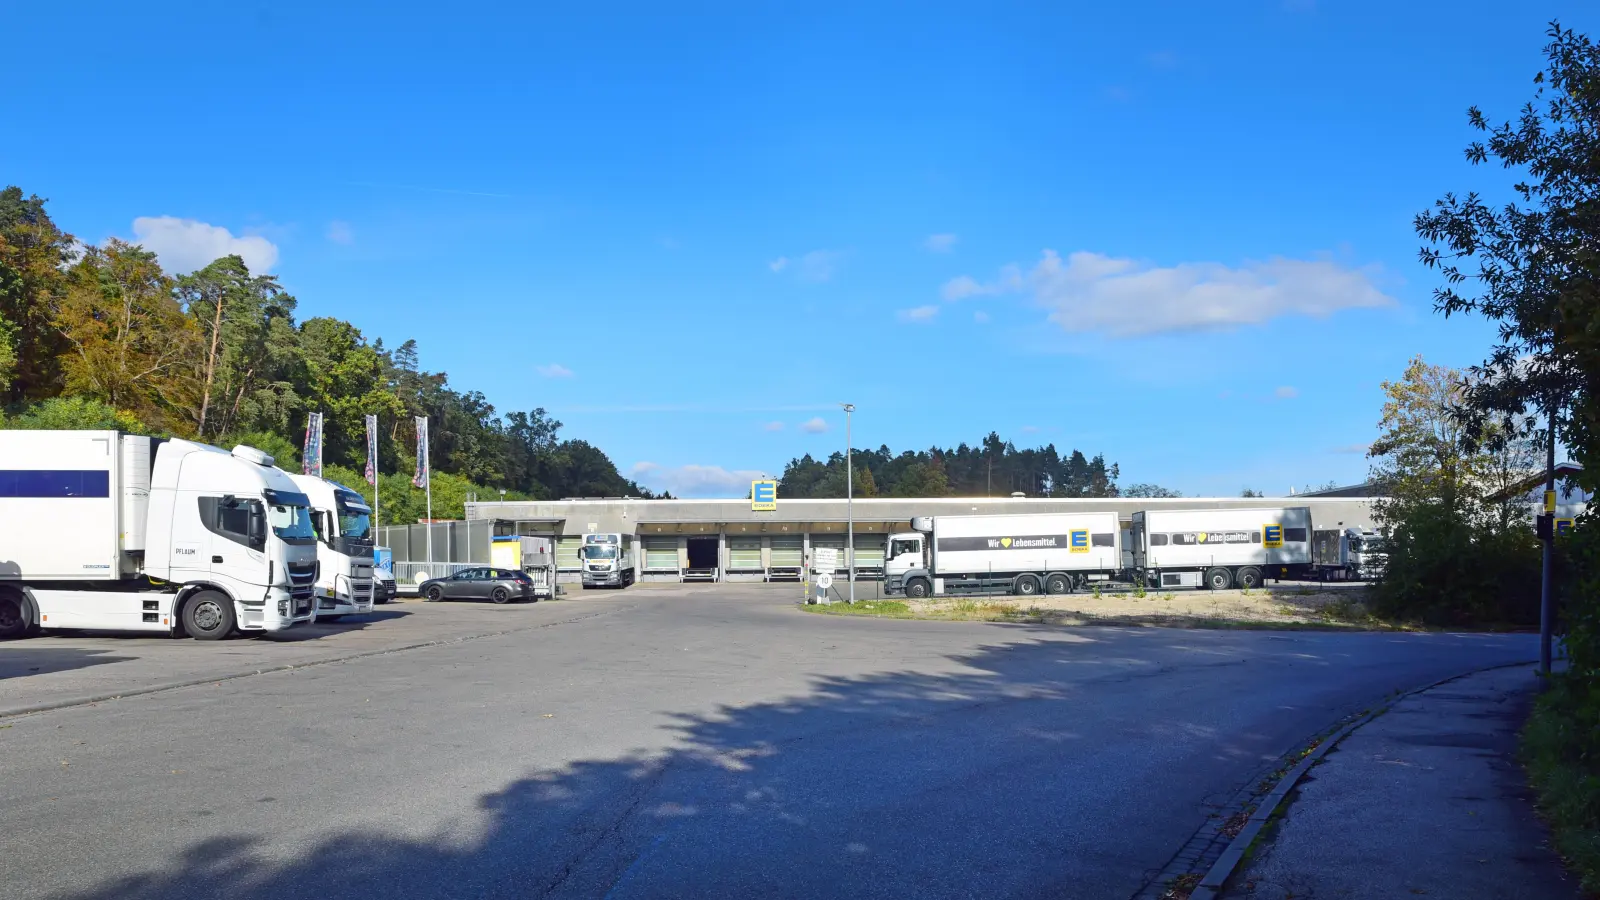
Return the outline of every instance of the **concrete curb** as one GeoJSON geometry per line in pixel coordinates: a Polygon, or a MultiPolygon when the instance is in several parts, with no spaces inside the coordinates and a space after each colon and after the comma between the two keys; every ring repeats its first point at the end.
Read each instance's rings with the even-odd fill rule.
{"type": "Polygon", "coordinates": [[[418,649],[458,644],[484,638],[495,637],[569,624],[613,614],[618,610],[603,610],[561,621],[423,642],[360,652],[329,658],[165,683],[135,689],[48,702],[13,708],[0,708],[0,719],[14,718],[44,712],[145,695],[266,674],[304,669],[418,649]]]}
{"type": "Polygon", "coordinates": [[[1189,900],[1216,900],[1228,880],[1239,866],[1251,845],[1307,771],[1350,734],[1389,711],[1396,703],[1454,681],[1489,671],[1537,664],[1536,659],[1483,667],[1450,676],[1396,695],[1378,707],[1344,726],[1322,741],[1298,763],[1282,776],[1277,784],[1260,802],[1244,826],[1189,895],[1189,900]]]}

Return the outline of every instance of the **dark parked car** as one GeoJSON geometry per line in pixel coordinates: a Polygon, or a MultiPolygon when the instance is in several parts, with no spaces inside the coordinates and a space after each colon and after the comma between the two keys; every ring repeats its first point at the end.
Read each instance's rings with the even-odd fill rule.
{"type": "Polygon", "coordinates": [[[476,567],[459,571],[449,576],[428,580],[419,585],[419,594],[426,600],[435,602],[448,599],[488,599],[500,605],[513,600],[535,600],[533,581],[530,576],[522,571],[483,567],[476,567]]]}

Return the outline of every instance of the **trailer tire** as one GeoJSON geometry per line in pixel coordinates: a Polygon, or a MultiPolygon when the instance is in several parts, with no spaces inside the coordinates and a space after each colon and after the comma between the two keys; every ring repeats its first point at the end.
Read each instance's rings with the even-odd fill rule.
{"type": "Polygon", "coordinates": [[[24,637],[33,629],[27,613],[28,606],[22,595],[10,590],[0,591],[0,640],[24,637]]]}
{"type": "Polygon", "coordinates": [[[191,595],[184,603],[181,619],[185,632],[194,639],[208,641],[225,639],[232,633],[236,624],[232,601],[225,594],[212,590],[202,590],[191,595]]]}
{"type": "Polygon", "coordinates": [[[1231,572],[1225,568],[1218,567],[1207,570],[1205,578],[1208,588],[1212,590],[1225,590],[1231,587],[1233,581],[1231,572]]]}
{"type": "Polygon", "coordinates": [[[920,578],[913,578],[905,585],[905,593],[908,598],[917,599],[922,599],[928,597],[931,593],[931,585],[926,579],[920,578]]]}
{"type": "Polygon", "coordinates": [[[1038,578],[1028,573],[1017,577],[1013,583],[1013,593],[1020,596],[1035,596],[1041,592],[1041,587],[1038,578]]]}
{"type": "Polygon", "coordinates": [[[1235,579],[1236,584],[1242,589],[1253,590],[1261,587],[1263,582],[1262,575],[1259,569],[1255,567],[1246,567],[1238,570],[1235,579]]]}
{"type": "Polygon", "coordinates": [[[1071,588],[1071,583],[1067,576],[1060,574],[1055,574],[1048,577],[1045,583],[1045,593],[1052,595],[1065,594],[1069,592],[1071,588]]]}

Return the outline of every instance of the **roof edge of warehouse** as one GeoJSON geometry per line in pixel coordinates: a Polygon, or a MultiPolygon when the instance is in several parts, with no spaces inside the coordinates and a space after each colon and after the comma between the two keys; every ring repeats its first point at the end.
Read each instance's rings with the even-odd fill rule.
{"type": "MultiPolygon", "coordinates": [[[[1366,489],[1366,484],[1347,488],[1296,494],[1250,497],[1231,495],[1205,496],[1188,496],[1157,498],[1120,496],[1098,497],[1012,497],[1000,496],[978,497],[856,497],[849,501],[857,504],[900,503],[934,504],[939,503],[995,503],[1146,502],[1180,501],[1193,502],[1227,501],[1231,503],[1254,501],[1295,501],[1303,499],[1376,498],[1384,495],[1377,493],[1341,493],[1359,488],[1366,489]]],[[[467,506],[491,506],[517,504],[628,503],[695,504],[719,504],[751,502],[748,496],[711,498],[675,498],[599,497],[565,498],[558,500],[490,500],[470,501],[467,506]]],[[[777,501],[780,505],[846,503],[848,498],[798,498],[786,499],[780,496],[777,501]]]]}

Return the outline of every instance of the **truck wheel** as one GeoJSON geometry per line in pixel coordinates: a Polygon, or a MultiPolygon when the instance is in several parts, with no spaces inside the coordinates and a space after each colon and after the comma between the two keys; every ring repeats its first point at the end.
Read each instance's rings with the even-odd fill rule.
{"type": "Polygon", "coordinates": [[[439,585],[431,585],[426,592],[426,597],[429,602],[441,602],[444,598],[444,589],[439,585]]]}
{"type": "Polygon", "coordinates": [[[235,620],[232,601],[224,595],[216,591],[205,590],[192,595],[183,607],[182,620],[185,631],[194,639],[210,641],[224,639],[234,630],[235,620]]]}
{"type": "Polygon", "coordinates": [[[1232,576],[1227,568],[1210,568],[1206,574],[1206,582],[1210,590],[1225,590],[1232,586],[1232,576]]]}
{"type": "Polygon", "coordinates": [[[1025,574],[1018,577],[1015,581],[1013,587],[1013,593],[1022,596],[1030,596],[1037,595],[1040,591],[1040,585],[1039,581],[1035,576],[1025,574]]]}
{"type": "Polygon", "coordinates": [[[928,597],[931,593],[931,586],[927,580],[920,578],[916,578],[911,580],[906,584],[905,591],[907,598],[920,599],[928,597]]]}
{"type": "Polygon", "coordinates": [[[491,594],[491,600],[496,604],[504,604],[508,602],[510,598],[509,592],[503,587],[496,587],[491,594]]]}
{"type": "Polygon", "coordinates": [[[1045,590],[1047,594],[1056,595],[1068,593],[1071,586],[1069,579],[1064,575],[1056,574],[1049,577],[1046,581],[1045,586],[1045,590]]]}
{"type": "Polygon", "coordinates": [[[23,613],[23,606],[20,596],[10,591],[0,592],[0,639],[10,639],[22,637],[29,631],[29,623],[23,613]]]}
{"type": "Polygon", "coordinates": [[[1248,567],[1238,570],[1235,581],[1240,589],[1248,589],[1252,590],[1258,588],[1262,585],[1262,576],[1260,570],[1254,567],[1248,567]]]}

